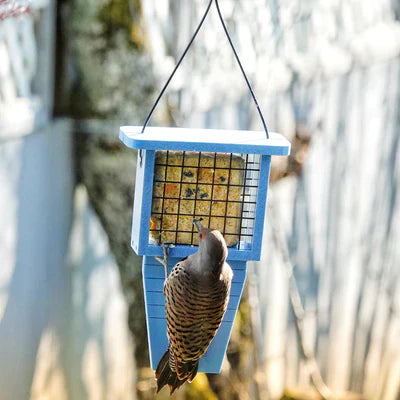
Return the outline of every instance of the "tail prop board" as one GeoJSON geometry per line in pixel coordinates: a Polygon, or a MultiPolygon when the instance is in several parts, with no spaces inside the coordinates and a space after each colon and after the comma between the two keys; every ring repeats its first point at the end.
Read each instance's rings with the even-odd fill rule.
{"type": "MultiPolygon", "coordinates": [[[[146,318],[150,353],[151,367],[155,370],[158,363],[164,353],[168,347],[168,341],[166,325],[165,304],[165,299],[163,291],[163,287],[165,278],[164,267],[153,257],[147,256],[143,258],[143,280],[145,295],[146,318]]],[[[199,367],[199,372],[215,373],[219,373],[221,369],[224,356],[226,351],[234,321],[241,298],[246,277],[247,261],[228,261],[232,268],[234,273],[231,290],[230,299],[227,310],[222,323],[216,335],[210,345],[207,351],[200,360],[199,367]]],[[[180,259],[176,258],[169,258],[169,273],[172,268],[180,259]]]]}

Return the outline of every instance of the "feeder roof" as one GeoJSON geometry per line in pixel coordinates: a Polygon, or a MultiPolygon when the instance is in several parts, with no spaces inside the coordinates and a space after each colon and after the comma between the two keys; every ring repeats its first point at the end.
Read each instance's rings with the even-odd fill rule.
{"type": "Polygon", "coordinates": [[[290,142],[281,134],[270,132],[267,140],[266,133],[262,131],[228,130],[200,129],[179,128],[171,127],[147,127],[142,135],[142,126],[124,126],[120,128],[120,140],[128,147],[137,149],[158,150],[176,150],[238,153],[286,156],[290,153],[290,142]]]}

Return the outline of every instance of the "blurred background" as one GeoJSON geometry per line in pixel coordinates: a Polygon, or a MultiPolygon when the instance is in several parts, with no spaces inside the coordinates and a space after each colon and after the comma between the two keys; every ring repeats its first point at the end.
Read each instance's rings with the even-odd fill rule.
{"type": "MultiPolygon", "coordinates": [[[[270,130],[284,134],[292,143],[292,156],[273,161],[262,260],[250,263],[247,283],[221,375],[199,375],[191,385],[186,385],[172,398],[214,400],[343,399],[400,400],[400,2],[396,0],[220,0],[220,7],[245,68],[254,87],[270,130]]],[[[208,4],[208,0],[0,0],[0,399],[94,399],[153,399],[156,385],[149,366],[141,275],[141,259],[129,248],[136,162],[136,152],[123,147],[117,138],[120,124],[140,125],[189,40],[208,4]]],[[[210,15],[152,119],[151,125],[262,130],[262,126],[213,7],[210,15]]],[[[157,398],[169,398],[165,388],[157,398]]]]}

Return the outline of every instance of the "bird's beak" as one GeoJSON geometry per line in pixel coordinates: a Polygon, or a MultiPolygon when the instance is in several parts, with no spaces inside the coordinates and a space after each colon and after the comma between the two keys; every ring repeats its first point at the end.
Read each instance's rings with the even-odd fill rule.
{"type": "Polygon", "coordinates": [[[193,223],[196,227],[198,231],[199,233],[200,231],[203,227],[200,221],[201,220],[199,220],[195,218],[193,219],[193,223]]]}

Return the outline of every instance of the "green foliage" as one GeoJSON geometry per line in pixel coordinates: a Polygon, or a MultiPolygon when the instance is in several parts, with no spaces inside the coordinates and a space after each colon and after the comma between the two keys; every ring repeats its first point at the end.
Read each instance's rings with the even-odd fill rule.
{"type": "Polygon", "coordinates": [[[127,43],[131,45],[138,50],[143,50],[144,34],[141,25],[141,6],[139,0],[129,2],[129,0],[109,0],[103,4],[98,13],[98,18],[102,26],[103,30],[102,34],[108,43],[112,46],[116,33],[122,33],[127,43]]]}
{"type": "Polygon", "coordinates": [[[217,397],[210,387],[206,375],[203,373],[198,373],[196,377],[191,384],[186,385],[186,393],[185,400],[217,400],[217,397]]]}

